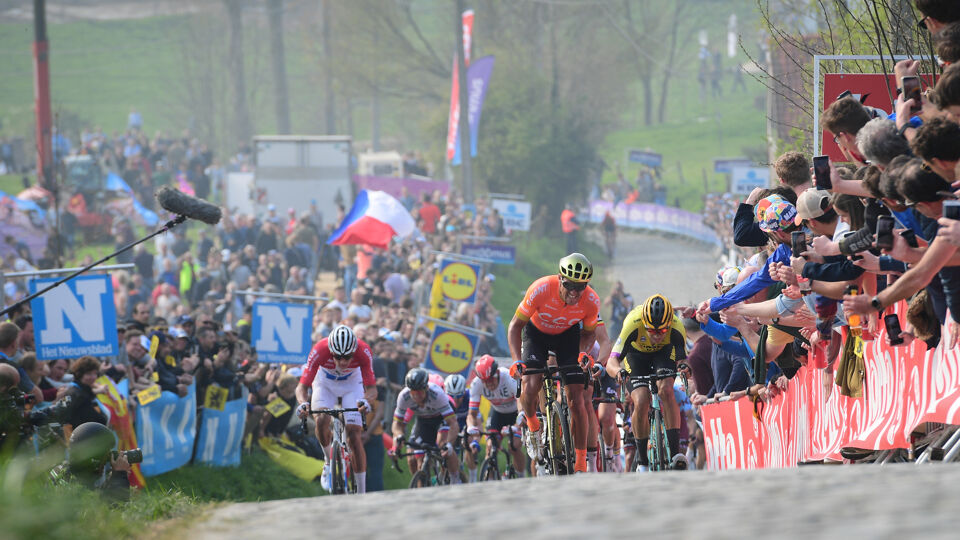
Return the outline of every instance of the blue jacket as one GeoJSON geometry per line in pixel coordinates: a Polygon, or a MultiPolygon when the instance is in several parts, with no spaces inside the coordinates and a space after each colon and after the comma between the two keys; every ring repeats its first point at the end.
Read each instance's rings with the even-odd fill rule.
{"type": "Polygon", "coordinates": [[[774,262],[779,262],[790,265],[791,246],[784,244],[780,244],[771,256],[767,260],[764,266],[758,271],[752,274],[745,280],[723,295],[710,299],[710,310],[715,312],[748,299],[755,294],[772,285],[776,282],[769,277],[769,265],[774,262]]]}

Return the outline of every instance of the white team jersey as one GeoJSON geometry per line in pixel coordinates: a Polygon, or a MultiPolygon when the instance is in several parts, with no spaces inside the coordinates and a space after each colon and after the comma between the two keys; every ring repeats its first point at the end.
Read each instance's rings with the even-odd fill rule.
{"type": "Polygon", "coordinates": [[[409,388],[404,388],[397,397],[397,406],[394,414],[395,418],[403,420],[408,408],[413,412],[414,416],[421,417],[432,417],[439,416],[446,417],[454,414],[448,396],[442,388],[432,382],[428,384],[426,399],[423,405],[418,405],[413,398],[409,388]]]}
{"type": "Polygon", "coordinates": [[[470,391],[469,408],[475,408],[479,407],[481,396],[486,398],[491,404],[494,410],[501,413],[512,413],[517,411],[517,402],[516,397],[517,381],[510,377],[508,368],[498,367],[499,383],[495,389],[491,391],[487,389],[482,380],[477,377],[473,380],[470,386],[470,391]]]}

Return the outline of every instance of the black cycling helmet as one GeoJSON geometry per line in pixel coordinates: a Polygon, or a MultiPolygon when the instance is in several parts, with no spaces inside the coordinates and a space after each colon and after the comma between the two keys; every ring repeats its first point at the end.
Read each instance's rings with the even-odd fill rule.
{"type": "Polygon", "coordinates": [[[429,383],[429,375],[427,371],[421,368],[414,368],[406,374],[405,381],[406,387],[412,390],[422,390],[426,389],[429,383]]]}
{"type": "Polygon", "coordinates": [[[647,328],[658,330],[662,330],[671,326],[674,317],[673,308],[670,302],[663,295],[657,294],[648,298],[641,307],[640,314],[640,322],[647,328]]]}
{"type": "Polygon", "coordinates": [[[105,425],[95,422],[86,422],[74,429],[69,439],[68,460],[72,469],[79,471],[94,472],[109,460],[109,452],[114,449],[116,438],[113,432],[105,425]]]}

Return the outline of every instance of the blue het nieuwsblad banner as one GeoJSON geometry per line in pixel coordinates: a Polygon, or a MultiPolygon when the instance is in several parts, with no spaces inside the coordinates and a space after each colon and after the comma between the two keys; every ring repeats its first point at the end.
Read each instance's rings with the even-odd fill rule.
{"type": "Polygon", "coordinates": [[[423,368],[446,375],[458,373],[466,377],[469,372],[478,338],[477,335],[448,327],[437,322],[434,329],[423,368]]]}
{"type": "Polygon", "coordinates": [[[188,394],[182,398],[173,392],[164,391],[159,399],[137,408],[135,425],[137,438],[143,452],[144,460],[141,467],[142,472],[146,477],[155,476],[178,468],[189,463],[192,457],[196,430],[196,384],[192,383],[188,388],[188,394]]]}
{"type": "Polygon", "coordinates": [[[258,361],[268,363],[304,363],[312,346],[311,340],[313,315],[313,305],[256,302],[253,306],[252,317],[252,343],[258,354],[258,361]]]}
{"type": "Polygon", "coordinates": [[[198,437],[195,461],[218,466],[238,466],[241,461],[241,447],[246,418],[246,412],[247,392],[245,388],[241,398],[225,402],[223,410],[203,408],[201,427],[198,437]]]}
{"type": "Polygon", "coordinates": [[[496,264],[500,264],[511,265],[515,264],[516,250],[514,246],[499,244],[462,244],[461,249],[461,254],[472,257],[483,258],[492,260],[496,264]]]}
{"type": "MultiPolygon", "coordinates": [[[[86,356],[112,356],[118,354],[117,324],[112,282],[110,276],[92,275],[77,277],[32,300],[30,304],[33,318],[36,351],[38,359],[45,360],[86,356]]],[[[29,286],[31,294],[60,278],[31,279],[29,286]]]]}

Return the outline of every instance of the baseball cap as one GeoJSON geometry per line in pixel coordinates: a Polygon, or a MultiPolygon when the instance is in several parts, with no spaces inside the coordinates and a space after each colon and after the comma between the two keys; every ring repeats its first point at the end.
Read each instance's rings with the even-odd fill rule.
{"type": "Polygon", "coordinates": [[[494,282],[496,279],[495,275],[491,273],[489,273],[484,276],[485,281],[494,282]]]}
{"type": "Polygon", "coordinates": [[[778,231],[789,232],[795,228],[794,220],[795,220],[797,213],[796,207],[778,195],[771,195],[758,202],[754,209],[754,216],[759,225],[760,229],[765,232],[774,232],[778,231]]]}
{"type": "Polygon", "coordinates": [[[176,327],[171,327],[168,331],[169,335],[173,338],[177,339],[178,338],[188,338],[188,334],[182,328],[176,327]]]}
{"type": "Polygon", "coordinates": [[[268,211],[272,211],[276,210],[276,208],[275,204],[269,204],[268,207],[268,211]]]}
{"type": "Polygon", "coordinates": [[[183,314],[183,315],[178,316],[174,323],[177,325],[181,325],[194,322],[194,321],[191,315],[187,314],[183,314]]]}
{"type": "Polygon", "coordinates": [[[797,215],[795,219],[795,224],[800,225],[803,220],[815,218],[823,216],[830,207],[830,193],[825,190],[819,190],[812,188],[802,192],[798,198],[796,207],[797,211],[797,215]]]}
{"type": "Polygon", "coordinates": [[[724,266],[718,272],[716,278],[716,286],[719,288],[731,287],[736,285],[738,277],[741,271],[740,267],[732,266],[724,266]]]}
{"type": "Polygon", "coordinates": [[[151,347],[151,340],[146,337],[147,336],[141,335],[139,338],[139,342],[140,346],[144,348],[147,351],[149,351],[151,347]]]}

